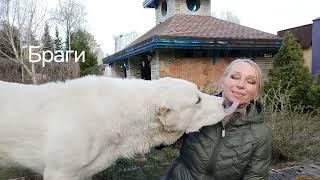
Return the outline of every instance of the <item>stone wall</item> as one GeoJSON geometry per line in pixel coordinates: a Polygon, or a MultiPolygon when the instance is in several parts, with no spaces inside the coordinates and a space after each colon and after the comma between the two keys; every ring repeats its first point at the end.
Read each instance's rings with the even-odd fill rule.
{"type": "Polygon", "coordinates": [[[266,81],[268,80],[268,75],[270,68],[271,70],[273,66],[272,62],[273,62],[272,58],[258,58],[260,57],[256,58],[255,62],[258,64],[261,69],[263,77],[263,80],[266,81]]]}
{"type": "Polygon", "coordinates": [[[191,58],[176,58],[168,53],[166,54],[168,55],[160,57],[160,77],[171,77],[184,79],[192,82],[196,84],[200,87],[204,85],[209,81],[217,85],[223,75],[223,72],[226,66],[229,65],[233,58],[217,58],[216,62],[213,65],[211,57],[191,58]]]}
{"type": "Polygon", "coordinates": [[[159,23],[163,22],[167,19],[173,16],[174,16],[175,12],[175,0],[159,0],[159,4],[157,8],[155,9],[156,25],[160,24],[159,23]],[[163,1],[166,1],[167,3],[167,12],[165,16],[162,15],[161,8],[163,1]]]}
{"type": "Polygon", "coordinates": [[[194,15],[211,16],[211,9],[210,0],[200,0],[200,9],[195,12],[193,12],[188,9],[186,4],[186,0],[166,0],[167,4],[167,12],[165,16],[162,15],[161,10],[161,6],[163,1],[166,1],[164,0],[159,0],[159,6],[155,9],[156,19],[156,24],[158,24],[173,16],[178,14],[183,15],[194,15]]]}
{"type": "MultiPolygon", "coordinates": [[[[211,57],[203,57],[191,58],[193,57],[185,58],[186,57],[180,58],[175,58],[174,53],[169,51],[159,53],[160,57],[159,56],[160,66],[160,77],[172,77],[184,79],[192,82],[196,84],[200,87],[204,85],[209,82],[213,83],[216,85],[218,85],[223,75],[224,69],[236,58],[226,57],[218,57],[213,63],[211,57]]],[[[255,61],[261,68],[264,80],[267,80],[267,78],[269,71],[272,67],[272,58],[261,58],[256,59],[255,61]]]]}
{"type": "Polygon", "coordinates": [[[137,58],[130,58],[128,61],[127,78],[133,78],[140,79],[141,77],[141,61],[140,59],[136,57],[137,58]]]}
{"type": "MultiPolygon", "coordinates": [[[[214,62],[211,57],[176,57],[174,51],[175,50],[156,50],[150,62],[151,74],[151,80],[162,78],[160,77],[171,77],[184,79],[196,83],[200,88],[204,85],[209,82],[213,83],[217,85],[221,79],[223,75],[224,69],[236,58],[228,57],[218,57],[214,62]]],[[[127,78],[141,78],[141,59],[136,58],[128,60],[127,78]]],[[[272,58],[266,58],[258,57],[255,61],[260,67],[262,71],[264,81],[266,82],[269,71],[272,67],[272,58]]],[[[112,67],[112,77],[124,78],[125,76],[123,69],[120,67],[124,65],[120,63],[114,63],[112,67]]]]}
{"type": "Polygon", "coordinates": [[[151,78],[152,80],[157,79],[161,78],[160,77],[160,64],[159,51],[156,51],[155,55],[151,60],[150,64],[151,72],[151,78]]]}
{"type": "Polygon", "coordinates": [[[176,0],[176,9],[175,13],[177,14],[192,15],[210,16],[211,16],[211,11],[210,0],[200,0],[200,9],[195,12],[190,11],[187,6],[186,4],[186,0],[176,0]]]}
{"type": "Polygon", "coordinates": [[[125,78],[125,74],[122,66],[124,65],[121,63],[113,63],[112,67],[110,68],[112,68],[111,73],[111,77],[120,78],[125,78]]]}

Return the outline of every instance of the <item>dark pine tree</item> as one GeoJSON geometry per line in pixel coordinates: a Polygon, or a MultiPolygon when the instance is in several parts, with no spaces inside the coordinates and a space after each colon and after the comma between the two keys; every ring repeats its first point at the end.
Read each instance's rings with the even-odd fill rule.
{"type": "MultiPolygon", "coordinates": [[[[43,51],[48,51],[46,50],[52,51],[54,50],[54,46],[52,38],[50,34],[50,29],[48,23],[46,22],[45,24],[43,37],[42,38],[42,47],[43,51]]],[[[48,59],[50,59],[50,54],[48,53],[47,52],[45,58],[48,59]]]]}
{"type": "Polygon", "coordinates": [[[278,52],[275,56],[273,62],[273,69],[270,70],[269,75],[269,79],[264,90],[268,91],[272,98],[272,91],[269,91],[271,89],[276,89],[282,92],[284,92],[287,88],[292,94],[289,100],[290,104],[294,106],[301,104],[304,105],[308,105],[308,100],[307,96],[308,90],[311,85],[311,76],[308,70],[304,65],[303,51],[300,45],[295,38],[291,33],[286,33],[281,47],[278,52]],[[281,85],[280,89],[277,89],[279,87],[279,83],[281,85]]]}
{"type": "Polygon", "coordinates": [[[63,50],[62,43],[63,45],[62,41],[61,37],[60,39],[58,28],[56,26],[55,30],[55,34],[54,45],[54,49],[55,51],[62,50],[63,50]]]}
{"type": "Polygon", "coordinates": [[[93,52],[92,48],[91,50],[89,44],[90,36],[91,36],[88,32],[81,30],[76,31],[78,32],[72,33],[71,38],[71,49],[78,52],[79,55],[83,50],[85,53],[85,62],[80,61],[80,75],[83,76],[91,74],[97,74],[98,72],[98,67],[97,56],[93,52]]]}

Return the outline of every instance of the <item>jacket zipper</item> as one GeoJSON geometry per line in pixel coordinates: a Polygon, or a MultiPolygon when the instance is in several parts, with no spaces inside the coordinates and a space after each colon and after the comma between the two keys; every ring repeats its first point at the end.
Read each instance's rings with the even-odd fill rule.
{"type": "Polygon", "coordinates": [[[221,146],[221,142],[223,138],[224,138],[226,133],[225,126],[222,122],[220,122],[221,124],[220,128],[221,127],[222,127],[221,132],[221,136],[219,136],[217,144],[217,147],[216,145],[213,151],[213,156],[210,158],[208,166],[208,170],[209,174],[211,174],[214,178],[215,176],[216,168],[216,164],[218,153],[220,150],[221,146]],[[214,168],[211,168],[212,167],[214,168]]]}
{"type": "Polygon", "coordinates": [[[225,125],[222,123],[222,134],[221,132],[223,138],[224,136],[225,138],[226,132],[225,125]]]}

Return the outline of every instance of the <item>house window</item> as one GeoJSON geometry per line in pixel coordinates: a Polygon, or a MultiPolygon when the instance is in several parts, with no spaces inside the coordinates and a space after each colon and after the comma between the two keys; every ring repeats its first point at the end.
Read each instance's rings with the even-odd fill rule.
{"type": "Polygon", "coordinates": [[[200,8],[200,0],[186,0],[186,2],[187,6],[190,11],[195,12],[200,8]]]}
{"type": "Polygon", "coordinates": [[[161,12],[162,16],[165,16],[167,13],[167,4],[166,0],[164,0],[161,5],[161,12]]]}

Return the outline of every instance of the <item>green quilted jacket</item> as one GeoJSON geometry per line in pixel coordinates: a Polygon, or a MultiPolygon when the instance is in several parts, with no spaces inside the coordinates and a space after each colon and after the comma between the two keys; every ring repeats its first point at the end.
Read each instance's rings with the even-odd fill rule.
{"type": "Polygon", "coordinates": [[[271,129],[265,124],[261,106],[258,102],[256,105],[250,104],[247,108],[247,115],[243,115],[239,113],[233,113],[229,121],[224,127],[221,122],[215,125],[203,127],[199,132],[191,133],[184,138],[179,157],[174,162],[163,179],[170,180],[190,180],[192,179],[199,180],[262,180],[267,179],[271,161],[271,129]]]}

